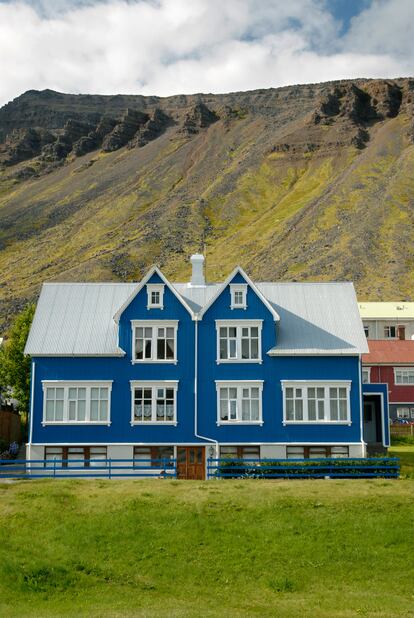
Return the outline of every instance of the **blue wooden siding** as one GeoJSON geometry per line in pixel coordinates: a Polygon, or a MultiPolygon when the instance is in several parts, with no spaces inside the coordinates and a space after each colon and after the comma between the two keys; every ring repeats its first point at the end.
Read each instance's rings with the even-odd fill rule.
{"type": "MultiPolygon", "coordinates": [[[[119,345],[127,353],[123,358],[35,358],[34,412],[32,442],[37,443],[167,443],[171,444],[199,442],[194,433],[195,323],[188,311],[166,285],[164,293],[164,309],[147,309],[147,293],[145,285],[124,311],[119,321],[119,345]],[[42,380],[113,380],[111,399],[111,426],[57,425],[42,427],[43,405],[42,380]],[[177,426],[131,426],[131,397],[130,380],[169,380],[179,380],[177,398],[177,426]],[[178,320],[177,347],[177,364],[157,363],[132,364],[132,337],[131,320],[148,320],[178,320]]],[[[360,442],[360,415],[359,368],[358,357],[269,357],[266,352],[276,344],[276,325],[273,315],[250,287],[247,292],[247,309],[230,309],[230,287],[227,286],[206,313],[198,325],[198,433],[223,443],[324,442],[360,442]],[[282,425],[283,414],[281,380],[351,380],[351,425],[282,425]],[[217,426],[217,397],[215,380],[263,380],[263,425],[217,426]],[[262,320],[262,363],[217,363],[216,319],[221,320],[241,319],[262,320]]],[[[231,283],[246,283],[238,272],[231,283]]],[[[163,283],[155,273],[147,283],[163,283]]]]}

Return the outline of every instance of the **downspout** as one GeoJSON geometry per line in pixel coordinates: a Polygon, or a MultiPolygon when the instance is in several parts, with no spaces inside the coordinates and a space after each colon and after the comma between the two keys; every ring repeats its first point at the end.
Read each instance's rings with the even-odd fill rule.
{"type": "Polygon", "coordinates": [[[366,445],[363,438],[363,405],[362,382],[362,357],[363,356],[359,355],[359,383],[360,405],[360,431],[361,443],[364,454],[366,455],[365,449],[366,445]]]}
{"type": "Polygon", "coordinates": [[[202,439],[206,441],[214,443],[216,448],[216,455],[218,458],[218,441],[208,437],[199,434],[198,431],[198,318],[196,315],[195,322],[195,351],[194,374],[194,412],[195,416],[194,427],[194,433],[196,438],[202,439]]]}

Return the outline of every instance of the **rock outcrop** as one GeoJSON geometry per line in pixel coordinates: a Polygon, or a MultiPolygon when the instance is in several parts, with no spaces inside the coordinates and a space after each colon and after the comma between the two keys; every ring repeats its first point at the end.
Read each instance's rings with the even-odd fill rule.
{"type": "Polygon", "coordinates": [[[121,120],[104,139],[102,145],[103,151],[108,152],[114,151],[126,145],[135,135],[140,128],[148,121],[149,117],[147,114],[133,109],[127,109],[121,120]]]}
{"type": "Polygon", "coordinates": [[[39,130],[32,128],[26,129],[16,129],[7,137],[5,142],[2,146],[0,152],[0,162],[7,166],[10,166],[15,164],[32,158],[38,156],[45,145],[54,141],[55,137],[49,131],[42,129],[39,130]]]}
{"type": "Polygon", "coordinates": [[[129,142],[128,147],[132,148],[135,147],[142,147],[160,136],[167,128],[173,122],[171,117],[166,114],[160,109],[156,108],[152,116],[147,121],[138,131],[133,139],[129,142]]]}
{"type": "Polygon", "coordinates": [[[182,128],[182,132],[189,135],[196,134],[202,129],[208,127],[219,119],[218,115],[207,107],[203,102],[199,102],[186,114],[182,128]]]}

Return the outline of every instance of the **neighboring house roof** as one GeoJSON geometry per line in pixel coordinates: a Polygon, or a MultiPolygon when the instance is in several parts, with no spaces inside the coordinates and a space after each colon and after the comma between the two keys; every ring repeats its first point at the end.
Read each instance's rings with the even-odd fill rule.
{"type": "Polygon", "coordinates": [[[414,364],[414,341],[410,340],[369,340],[369,353],[363,355],[362,362],[366,365],[407,365],[414,364]]]}
{"type": "MultiPolygon", "coordinates": [[[[137,291],[137,283],[48,283],[43,285],[32,326],[24,353],[34,356],[102,356],[110,355],[119,356],[125,353],[117,347],[118,326],[114,317],[137,291]]],[[[277,346],[268,352],[272,355],[317,354],[327,355],[360,354],[368,351],[356,300],[354,288],[351,283],[255,283],[256,288],[271,308],[274,316],[279,316],[277,346]]],[[[222,288],[222,284],[209,284],[205,287],[190,286],[186,283],[175,283],[173,287],[192,311],[198,314],[206,307],[222,288]]]]}
{"type": "Polygon", "coordinates": [[[414,302],[394,301],[396,302],[358,302],[360,313],[362,319],[414,319],[414,302]]]}

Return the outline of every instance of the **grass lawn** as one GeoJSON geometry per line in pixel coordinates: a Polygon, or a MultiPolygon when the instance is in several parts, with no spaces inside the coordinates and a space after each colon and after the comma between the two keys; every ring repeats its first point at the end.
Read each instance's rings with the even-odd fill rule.
{"type": "Polygon", "coordinates": [[[408,478],[414,478],[414,443],[409,445],[401,444],[397,444],[392,446],[389,450],[389,455],[395,457],[400,457],[401,472],[401,476],[408,478]]]}
{"type": "Polygon", "coordinates": [[[0,484],[0,616],[82,616],[116,617],[121,616],[214,616],[341,617],[368,616],[389,618],[414,616],[414,597],[412,560],[414,544],[414,479],[398,480],[362,480],[268,481],[250,480],[205,482],[158,480],[109,481],[103,480],[45,480],[0,484]]]}

